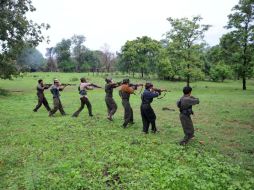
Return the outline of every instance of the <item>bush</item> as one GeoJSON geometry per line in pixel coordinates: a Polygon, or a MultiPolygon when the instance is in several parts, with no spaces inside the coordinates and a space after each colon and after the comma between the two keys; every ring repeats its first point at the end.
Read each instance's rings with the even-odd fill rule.
{"type": "Polygon", "coordinates": [[[222,62],[220,62],[217,64],[212,66],[212,67],[210,71],[210,76],[211,80],[215,81],[219,81],[219,79],[222,83],[225,79],[230,78],[231,78],[232,74],[232,70],[229,66],[222,62]]]}

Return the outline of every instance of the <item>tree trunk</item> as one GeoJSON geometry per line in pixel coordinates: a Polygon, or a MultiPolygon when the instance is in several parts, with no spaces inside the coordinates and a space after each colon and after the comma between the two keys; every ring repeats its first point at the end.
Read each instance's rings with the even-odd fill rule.
{"type": "Polygon", "coordinates": [[[144,76],[144,71],[142,67],[141,69],[141,78],[145,77],[144,76]]]}
{"type": "Polygon", "coordinates": [[[190,84],[190,77],[189,70],[190,66],[191,65],[187,64],[188,71],[187,76],[187,84],[188,88],[190,84]]]}
{"type": "Polygon", "coordinates": [[[243,90],[244,90],[248,89],[246,87],[246,80],[245,71],[243,74],[243,82],[242,80],[243,84],[243,90]]]}

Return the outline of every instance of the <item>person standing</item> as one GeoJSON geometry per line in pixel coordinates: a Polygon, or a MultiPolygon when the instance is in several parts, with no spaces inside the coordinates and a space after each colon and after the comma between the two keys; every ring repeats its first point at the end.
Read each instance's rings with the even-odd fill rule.
{"type": "Polygon", "coordinates": [[[122,99],[122,104],[124,108],[124,122],[122,126],[125,128],[126,128],[129,123],[132,124],[134,124],[133,117],[133,110],[130,104],[129,99],[131,94],[134,94],[135,87],[129,85],[130,83],[129,79],[123,79],[123,80],[119,94],[122,99]]]}
{"type": "Polygon", "coordinates": [[[35,112],[39,111],[38,110],[42,105],[43,104],[49,113],[50,109],[51,110],[49,106],[48,102],[44,94],[44,90],[49,88],[51,86],[47,85],[44,85],[43,81],[44,80],[40,79],[38,81],[37,89],[36,87],[37,91],[38,103],[34,109],[32,110],[35,112]]]}
{"type": "Polygon", "coordinates": [[[140,111],[141,109],[141,114],[143,125],[143,132],[147,134],[148,132],[149,127],[150,123],[152,127],[152,132],[155,133],[157,132],[156,123],[156,116],[154,111],[152,107],[151,108],[151,104],[153,100],[153,98],[157,97],[161,94],[160,91],[153,91],[153,84],[151,83],[146,83],[145,85],[145,89],[142,95],[141,96],[142,103],[141,104],[140,111]]]}
{"type": "Polygon", "coordinates": [[[88,83],[85,78],[81,78],[80,80],[81,82],[79,87],[79,91],[81,104],[80,108],[74,113],[73,113],[72,117],[78,117],[78,116],[82,110],[83,110],[85,105],[87,106],[89,115],[91,117],[93,116],[92,111],[92,106],[88,98],[87,94],[87,90],[91,90],[93,89],[93,85],[92,83],[88,83]]]}
{"type": "Polygon", "coordinates": [[[193,115],[192,106],[198,104],[199,104],[199,99],[192,96],[191,97],[192,88],[188,86],[187,86],[183,88],[183,94],[184,94],[177,102],[177,107],[178,107],[180,112],[179,116],[184,133],[184,138],[180,141],[180,145],[184,145],[188,143],[190,139],[192,139],[194,136],[194,130],[193,123],[191,117],[192,113],[193,115]]]}
{"type": "Polygon", "coordinates": [[[54,114],[59,110],[62,115],[66,115],[66,114],[63,108],[60,98],[60,92],[58,91],[62,91],[66,86],[61,85],[59,80],[58,79],[54,79],[54,83],[50,90],[53,96],[53,102],[54,108],[49,112],[49,116],[53,116],[53,114],[54,114]]]}
{"type": "Polygon", "coordinates": [[[113,116],[117,110],[117,105],[114,99],[113,98],[113,89],[118,87],[122,84],[120,83],[114,83],[112,79],[110,78],[106,78],[105,81],[106,82],[105,87],[105,91],[106,95],[105,97],[105,101],[107,108],[108,115],[107,119],[111,121],[113,121],[112,116],[113,118],[113,116]]]}

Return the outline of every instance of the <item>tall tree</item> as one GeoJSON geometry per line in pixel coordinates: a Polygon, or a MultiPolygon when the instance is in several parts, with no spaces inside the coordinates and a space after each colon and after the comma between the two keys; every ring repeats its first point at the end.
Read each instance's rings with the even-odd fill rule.
{"type": "Polygon", "coordinates": [[[112,68],[114,62],[113,62],[115,57],[114,52],[113,54],[110,50],[110,48],[108,44],[104,44],[102,48],[101,47],[102,54],[103,52],[101,59],[102,64],[105,68],[106,72],[110,72],[112,68]]]}
{"type": "Polygon", "coordinates": [[[31,0],[1,0],[0,7],[0,67],[2,68],[0,71],[0,78],[10,78],[12,74],[14,74],[16,70],[15,67],[15,62],[17,55],[21,52],[23,48],[28,46],[35,47],[39,43],[45,39],[41,32],[42,29],[48,29],[50,25],[46,24],[38,24],[31,21],[26,17],[27,12],[34,12],[36,9],[32,4],[31,0]]]}
{"type": "Polygon", "coordinates": [[[178,55],[178,59],[182,60],[184,60],[179,63],[184,64],[183,69],[184,67],[184,74],[186,78],[187,84],[188,87],[189,85],[191,76],[196,75],[196,73],[200,73],[201,71],[200,66],[201,60],[202,59],[198,57],[200,49],[204,37],[204,33],[208,30],[210,26],[206,25],[200,24],[200,21],[203,19],[199,16],[195,16],[190,20],[186,18],[176,19],[170,17],[166,19],[169,21],[172,28],[170,31],[166,33],[166,38],[169,42],[173,48],[175,52],[174,53],[178,55]]]}
{"type": "Polygon", "coordinates": [[[75,58],[76,62],[76,72],[80,72],[81,70],[81,66],[83,63],[84,62],[82,54],[86,49],[87,48],[83,45],[84,43],[86,38],[84,37],[86,36],[80,35],[75,35],[70,39],[72,40],[73,50],[73,57],[75,58]]]}
{"type": "Polygon", "coordinates": [[[71,44],[72,44],[70,39],[62,39],[62,41],[58,43],[57,44],[55,48],[55,52],[58,65],[59,69],[61,69],[63,71],[74,71],[75,66],[73,61],[72,61],[70,57],[71,57],[71,44]]]}
{"type": "Polygon", "coordinates": [[[242,89],[246,91],[246,77],[248,76],[248,72],[251,68],[252,59],[254,47],[254,1],[252,0],[240,0],[238,4],[233,7],[232,11],[233,13],[228,16],[229,22],[228,20],[228,24],[226,27],[231,30],[230,35],[234,40],[238,42],[240,51],[241,64],[240,71],[241,69],[242,85],[242,89]]]}
{"type": "Polygon", "coordinates": [[[57,71],[58,69],[56,57],[55,52],[55,48],[53,47],[49,47],[51,48],[46,48],[47,65],[47,70],[53,72],[57,71]]]}
{"type": "Polygon", "coordinates": [[[153,72],[157,68],[156,63],[159,61],[160,57],[160,51],[162,47],[160,42],[152,39],[150,37],[144,36],[143,37],[139,37],[136,39],[132,41],[127,41],[121,50],[121,57],[122,61],[121,61],[126,67],[126,69],[128,69],[134,72],[135,71],[139,70],[141,74],[141,78],[142,76],[143,78],[145,73],[153,72]]]}

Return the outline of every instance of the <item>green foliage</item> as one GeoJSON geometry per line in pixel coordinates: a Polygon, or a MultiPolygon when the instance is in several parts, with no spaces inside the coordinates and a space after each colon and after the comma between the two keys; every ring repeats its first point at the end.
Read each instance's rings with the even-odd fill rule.
{"type": "Polygon", "coordinates": [[[86,36],[80,35],[74,35],[71,39],[73,47],[73,56],[76,61],[76,66],[75,70],[76,72],[80,72],[81,70],[81,66],[84,62],[84,59],[83,52],[85,52],[86,48],[83,44],[84,44],[86,38],[84,37],[86,36]]]}
{"type": "Polygon", "coordinates": [[[246,90],[246,77],[250,74],[249,70],[253,67],[252,62],[254,47],[254,43],[253,39],[254,33],[254,11],[253,0],[240,0],[238,4],[237,5],[233,7],[232,11],[233,13],[228,16],[229,21],[227,27],[230,31],[227,35],[227,39],[228,39],[235,48],[233,49],[232,53],[234,57],[238,57],[238,64],[236,67],[240,76],[242,77],[243,81],[243,90],[246,90]]]}
{"type": "Polygon", "coordinates": [[[232,75],[232,71],[230,67],[224,63],[222,62],[220,62],[215,65],[213,65],[210,71],[210,78],[214,81],[219,81],[219,79],[222,83],[225,79],[229,79],[232,75]]]}
{"type": "MultiPolygon", "coordinates": [[[[194,77],[192,74],[195,74],[195,78],[198,73],[201,74],[200,70],[204,64],[201,58],[203,45],[201,42],[204,37],[204,33],[209,29],[210,25],[203,25],[199,22],[203,19],[199,16],[195,16],[190,20],[186,18],[176,19],[169,17],[167,20],[169,21],[172,28],[166,35],[166,39],[164,41],[168,47],[169,55],[172,64],[180,65],[179,71],[183,74],[187,81],[187,85],[189,86],[190,78],[194,77]],[[197,71],[193,70],[197,69],[197,71]]],[[[177,68],[174,70],[177,71],[179,66],[173,66],[173,68],[177,68]]],[[[199,78],[201,77],[203,76],[199,76],[199,78]]]]}
{"type": "Polygon", "coordinates": [[[58,64],[60,69],[65,70],[65,67],[62,67],[70,60],[71,52],[71,45],[72,43],[70,39],[64,40],[66,39],[62,39],[62,41],[58,43],[57,44],[55,48],[55,51],[57,59],[58,64]],[[64,61],[65,63],[63,63],[64,61]]]}
{"type": "Polygon", "coordinates": [[[7,1],[5,0],[0,2],[0,45],[1,43],[0,52],[0,66],[1,64],[0,77],[3,78],[11,78],[11,74],[16,74],[15,68],[16,67],[12,65],[15,64],[15,60],[21,51],[28,46],[31,47],[37,46],[40,42],[44,40],[44,36],[41,34],[41,30],[50,28],[48,24],[38,24],[28,20],[26,16],[27,12],[32,12],[36,10],[31,1],[29,0],[25,0],[7,1]]]}
{"type": "Polygon", "coordinates": [[[164,59],[165,61],[165,58],[161,57],[160,54],[162,48],[161,44],[157,41],[150,38],[146,36],[142,36],[144,37],[139,37],[135,40],[131,41],[127,41],[123,47],[122,46],[120,58],[121,59],[120,64],[124,64],[119,68],[121,68],[125,71],[129,72],[140,71],[142,77],[146,74],[147,74],[157,69],[157,62],[162,61],[159,59],[164,59]]]}

